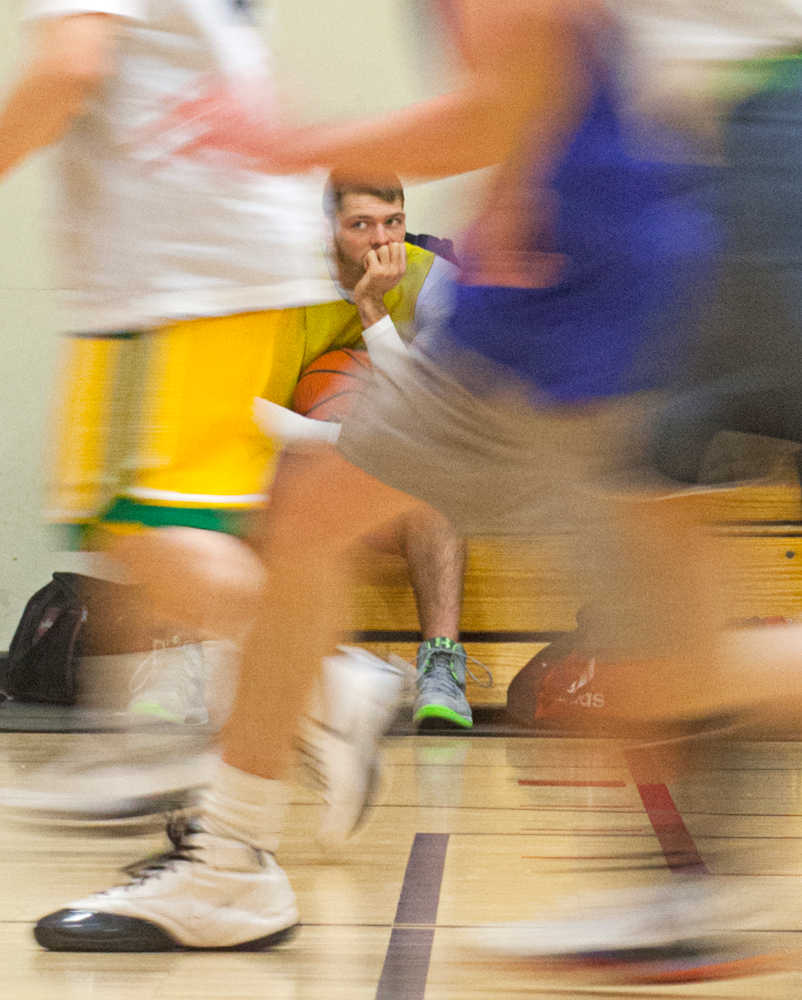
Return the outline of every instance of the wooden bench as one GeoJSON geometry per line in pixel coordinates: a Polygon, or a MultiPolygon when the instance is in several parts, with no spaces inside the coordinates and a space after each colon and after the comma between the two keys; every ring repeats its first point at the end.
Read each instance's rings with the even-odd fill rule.
{"type": "MultiPolygon", "coordinates": [[[[512,678],[540,648],[557,635],[574,627],[578,601],[568,587],[563,570],[570,538],[558,533],[522,539],[513,537],[479,537],[470,539],[462,623],[464,643],[469,654],[485,663],[493,674],[493,686],[485,689],[469,679],[468,697],[475,707],[502,708],[506,703],[507,687],[512,678]]],[[[775,464],[761,480],[712,489],[705,498],[706,515],[732,575],[731,618],[735,620],[780,616],[796,618],[802,604],[802,493],[794,466],[785,461],[775,464]]],[[[416,607],[403,560],[371,554],[361,560],[362,578],[356,593],[353,628],[360,642],[383,656],[393,651],[412,663],[419,638],[416,607]]]]}

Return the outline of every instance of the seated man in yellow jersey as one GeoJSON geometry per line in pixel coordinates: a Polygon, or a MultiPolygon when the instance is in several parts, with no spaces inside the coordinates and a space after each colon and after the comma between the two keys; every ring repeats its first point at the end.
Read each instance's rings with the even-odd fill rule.
{"type": "MultiPolygon", "coordinates": [[[[405,351],[405,344],[443,322],[450,307],[450,289],[457,270],[449,261],[419,246],[405,242],[406,222],[403,187],[394,175],[373,183],[361,183],[333,172],[325,186],[324,207],[331,224],[332,239],[330,253],[332,275],[341,297],[338,301],[307,307],[305,365],[328,350],[366,345],[373,364],[381,368],[396,351],[405,351]]],[[[413,717],[418,724],[472,726],[472,712],[465,694],[466,652],[458,640],[466,546],[448,521],[436,510],[423,504],[371,540],[378,546],[404,555],[416,600],[422,639],[417,655],[417,692],[413,717]]],[[[305,440],[336,440],[340,426],[307,419],[262,399],[256,405],[256,419],[267,433],[289,445],[305,440]]]]}

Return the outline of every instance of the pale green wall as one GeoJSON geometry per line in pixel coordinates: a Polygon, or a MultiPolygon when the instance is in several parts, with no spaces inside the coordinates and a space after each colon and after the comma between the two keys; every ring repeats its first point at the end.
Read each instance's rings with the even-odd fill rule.
{"type": "MultiPolygon", "coordinates": [[[[0,401],[0,478],[2,493],[0,508],[0,648],[4,648],[27,596],[57,567],[38,516],[40,505],[39,477],[42,430],[56,320],[43,228],[44,156],[18,170],[0,186],[0,370],[2,374],[2,395],[0,401]]],[[[20,39],[14,27],[21,0],[8,0],[0,6],[0,80],[6,84],[21,53],[20,39]]],[[[66,569],[75,565],[75,557],[70,557],[66,569]]]]}
{"type": "MultiPolygon", "coordinates": [[[[0,184],[0,361],[3,390],[0,400],[0,473],[3,491],[0,506],[0,649],[6,646],[27,597],[50,576],[52,569],[90,568],[85,556],[50,551],[48,535],[39,521],[41,451],[57,319],[45,229],[46,155],[39,155],[0,184]]],[[[423,67],[431,64],[410,26],[411,11],[423,0],[381,0],[371,3],[348,0],[274,0],[274,22],[278,70],[300,118],[312,119],[341,114],[351,116],[382,111],[422,97],[441,83],[423,67]]],[[[409,229],[454,236],[464,214],[464,191],[470,191],[476,182],[459,180],[416,186],[409,191],[409,229]]],[[[24,46],[16,23],[24,0],[0,0],[0,94],[7,90],[24,46]]],[[[431,38],[425,51],[436,51],[435,40],[431,38]]]]}
{"type": "MultiPolygon", "coordinates": [[[[276,65],[285,84],[288,99],[294,103],[299,116],[314,120],[332,116],[357,117],[369,113],[377,113],[421,99],[448,86],[453,77],[448,52],[432,28],[433,23],[419,15],[432,5],[430,0],[325,0],[273,0],[276,65]]],[[[410,230],[447,235],[457,235],[466,216],[466,207],[481,182],[481,175],[408,186],[408,220],[410,230]]]]}

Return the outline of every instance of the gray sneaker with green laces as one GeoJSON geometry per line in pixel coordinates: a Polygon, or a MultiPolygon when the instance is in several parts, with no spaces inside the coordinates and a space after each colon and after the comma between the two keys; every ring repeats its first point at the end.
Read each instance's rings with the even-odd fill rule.
{"type": "Polygon", "coordinates": [[[465,694],[466,652],[462,644],[444,637],[436,637],[420,644],[417,655],[417,696],[414,704],[413,719],[416,724],[440,725],[445,724],[468,729],[473,725],[472,711],[465,694]]]}

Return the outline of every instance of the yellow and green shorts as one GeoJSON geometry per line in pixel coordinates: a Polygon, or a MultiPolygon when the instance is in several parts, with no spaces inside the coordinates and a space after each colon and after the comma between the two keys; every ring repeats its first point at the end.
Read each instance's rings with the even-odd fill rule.
{"type": "Polygon", "coordinates": [[[122,532],[157,526],[176,525],[240,533],[250,511],[264,504],[278,449],[259,429],[252,418],[253,397],[262,396],[288,406],[300,373],[310,359],[328,348],[307,335],[304,307],[177,322],[156,330],[68,336],[58,380],[49,462],[48,504],[51,521],[68,529],[70,547],[94,544],[104,529],[122,532]]]}

